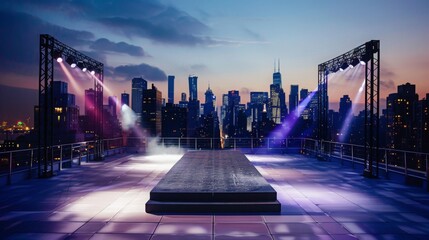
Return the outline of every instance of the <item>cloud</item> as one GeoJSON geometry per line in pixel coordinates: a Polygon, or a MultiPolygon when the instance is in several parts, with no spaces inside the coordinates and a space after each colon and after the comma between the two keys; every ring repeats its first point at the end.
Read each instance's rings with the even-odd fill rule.
{"type": "Polygon", "coordinates": [[[156,67],[154,67],[144,63],[142,63],[138,65],[124,65],[116,67],[113,70],[114,75],[121,76],[126,78],[126,80],[130,80],[134,77],[136,77],[141,76],[147,80],[154,81],[166,81],[167,77],[164,71],[156,67]]]}
{"type": "Polygon", "coordinates": [[[144,52],[143,48],[123,42],[120,42],[116,43],[109,40],[105,38],[102,38],[98,39],[90,45],[90,48],[97,51],[112,52],[124,53],[129,55],[132,56],[145,56],[145,52],[144,52]]]}
{"type": "Polygon", "coordinates": [[[185,29],[181,29],[177,24],[168,25],[163,22],[157,23],[151,19],[141,19],[121,17],[111,17],[99,19],[99,22],[104,25],[109,27],[109,29],[115,32],[119,32],[131,38],[136,36],[153,40],[154,42],[181,45],[200,45],[204,44],[208,45],[214,43],[215,41],[208,37],[201,37],[187,31],[190,27],[188,25],[185,29]]]}
{"type": "Polygon", "coordinates": [[[192,71],[202,71],[207,69],[207,66],[203,64],[193,64],[195,65],[191,65],[190,67],[192,71]]]}
{"type": "Polygon", "coordinates": [[[385,90],[393,89],[395,88],[395,84],[393,80],[389,79],[387,80],[380,80],[380,84],[381,88],[383,88],[385,90]]]}
{"type": "Polygon", "coordinates": [[[381,71],[380,73],[381,77],[386,78],[391,78],[396,76],[396,74],[391,70],[385,67],[383,67],[379,70],[381,71]]]}
{"type": "Polygon", "coordinates": [[[110,7],[102,11],[97,11],[99,16],[93,20],[104,26],[109,30],[115,33],[119,32],[129,37],[139,37],[149,39],[155,42],[160,43],[179,45],[190,45],[211,44],[215,41],[204,35],[210,28],[199,20],[185,12],[171,6],[164,5],[158,1],[132,1],[131,5],[127,4],[123,5],[123,1],[100,2],[97,6],[103,9],[109,4],[113,4],[116,9],[123,9],[115,11],[110,7]],[[128,9],[139,9],[139,12],[135,13],[133,11],[129,13],[128,9]]]}
{"type": "Polygon", "coordinates": [[[48,23],[38,18],[25,13],[0,10],[0,35],[2,40],[2,44],[0,44],[0,62],[3,62],[0,66],[0,72],[5,73],[9,73],[18,71],[21,74],[34,76],[38,74],[39,48],[39,34],[44,33],[51,34],[60,40],[67,39],[67,44],[73,46],[79,46],[89,43],[93,37],[93,34],[87,31],[79,31],[65,28],[48,23]]]}
{"type": "Polygon", "coordinates": [[[254,39],[257,40],[261,41],[264,40],[263,36],[258,33],[257,33],[253,31],[248,28],[243,28],[244,33],[245,33],[254,39]]]}
{"type": "Polygon", "coordinates": [[[35,14],[43,14],[43,12],[60,13],[64,16],[77,20],[83,20],[99,24],[114,34],[128,36],[129,38],[136,37],[146,38],[158,43],[181,45],[195,45],[212,44],[216,42],[209,37],[203,35],[211,29],[209,27],[191,15],[172,6],[168,6],[157,0],[145,1],[124,1],[120,0],[100,1],[88,1],[82,0],[54,2],[53,0],[42,0],[36,1],[24,0],[17,3],[12,1],[8,2],[9,8],[22,9],[35,14]],[[34,9],[40,10],[42,11],[34,11],[34,9]]]}

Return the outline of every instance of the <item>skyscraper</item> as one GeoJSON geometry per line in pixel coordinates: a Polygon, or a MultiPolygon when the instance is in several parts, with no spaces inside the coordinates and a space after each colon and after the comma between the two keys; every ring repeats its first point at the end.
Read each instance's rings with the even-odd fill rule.
{"type": "Polygon", "coordinates": [[[118,116],[117,115],[117,97],[115,96],[109,96],[108,99],[108,107],[110,114],[114,117],[118,116]]]}
{"type": "Polygon", "coordinates": [[[265,110],[268,103],[268,92],[251,92],[250,95],[250,114],[252,118],[251,121],[253,122],[257,122],[262,121],[262,113],[265,107],[265,110]]]}
{"type": "Polygon", "coordinates": [[[270,87],[270,114],[271,120],[277,124],[280,124],[281,122],[281,117],[280,98],[280,85],[275,84],[271,84],[270,87]]]}
{"type": "Polygon", "coordinates": [[[169,75],[168,78],[168,103],[174,103],[174,84],[175,76],[169,75]]]}
{"type": "Polygon", "coordinates": [[[398,86],[398,92],[390,94],[386,99],[387,103],[387,147],[397,149],[415,151],[417,146],[416,141],[417,137],[416,128],[415,129],[416,124],[415,120],[416,114],[415,107],[418,101],[418,96],[416,93],[416,86],[409,83],[398,86]]]}
{"type": "Polygon", "coordinates": [[[147,81],[145,80],[141,77],[137,78],[133,78],[132,81],[132,99],[131,106],[132,110],[136,113],[137,119],[137,124],[141,124],[142,113],[142,109],[143,91],[148,89],[147,88],[147,81]]]}
{"type": "MultiPolygon", "coordinates": [[[[53,100],[54,108],[52,120],[52,129],[53,131],[52,136],[53,144],[58,144],[69,143],[78,141],[83,140],[78,138],[78,129],[79,107],[75,103],[75,95],[68,93],[68,86],[66,82],[54,81],[53,84],[53,100]]],[[[34,126],[40,126],[36,121],[34,126]]],[[[35,108],[36,113],[40,109],[35,108]]],[[[41,121],[45,121],[43,115],[41,121]]]]}
{"type": "Polygon", "coordinates": [[[187,107],[188,111],[187,122],[187,136],[190,137],[195,137],[196,135],[196,131],[199,125],[200,107],[200,101],[195,99],[188,101],[188,105],[187,107]]]}
{"type": "Polygon", "coordinates": [[[82,125],[83,123],[83,127],[85,134],[85,140],[91,140],[91,139],[96,136],[94,134],[100,129],[98,129],[101,124],[100,120],[98,115],[97,117],[97,112],[101,113],[102,109],[97,110],[96,106],[96,102],[103,102],[102,101],[102,96],[98,94],[98,100],[96,101],[96,93],[94,89],[90,88],[91,89],[85,90],[85,115],[82,125]]]}
{"type": "Polygon", "coordinates": [[[240,99],[239,91],[235,90],[230,90],[232,91],[228,91],[228,102],[226,110],[226,114],[225,119],[223,119],[224,124],[223,122],[224,133],[225,133],[230,136],[230,137],[235,136],[237,124],[238,122],[238,115],[239,111],[240,99]]]}
{"type": "Polygon", "coordinates": [[[278,61],[278,65],[276,70],[276,66],[274,66],[273,80],[273,84],[270,85],[270,102],[269,106],[270,106],[269,116],[276,124],[280,124],[286,117],[287,113],[287,110],[285,98],[285,94],[282,88],[282,82],[280,70],[280,61],[278,61]]]}
{"type": "Polygon", "coordinates": [[[86,90],[85,91],[85,103],[84,101],[85,107],[85,115],[90,117],[91,119],[95,112],[95,90],[91,88],[86,90]]]}
{"type": "Polygon", "coordinates": [[[162,137],[173,137],[182,138],[187,136],[187,108],[183,108],[173,104],[167,103],[165,107],[162,107],[162,137]]]}
{"type": "Polygon", "coordinates": [[[181,101],[179,101],[179,107],[183,108],[187,108],[188,107],[188,103],[189,103],[186,97],[186,93],[182,92],[181,95],[181,101]]]}
{"type": "Polygon", "coordinates": [[[121,106],[125,104],[125,105],[129,106],[130,105],[129,102],[129,94],[125,92],[121,94],[121,106]]]}
{"type": "Polygon", "coordinates": [[[280,70],[280,60],[278,60],[278,63],[277,70],[275,66],[274,67],[273,80],[273,84],[279,85],[282,89],[282,82],[280,70]]]}
{"type": "Polygon", "coordinates": [[[295,109],[297,108],[298,104],[298,90],[299,86],[297,85],[291,85],[291,90],[289,96],[289,112],[292,114],[295,109]]]}
{"type": "Polygon", "coordinates": [[[340,123],[344,121],[347,117],[352,108],[352,102],[349,96],[348,95],[344,95],[341,99],[340,97],[339,112],[339,119],[340,123]]]}
{"type": "Polygon", "coordinates": [[[147,129],[150,136],[156,136],[161,134],[161,128],[162,100],[162,94],[152,83],[152,88],[143,91],[142,112],[142,125],[144,129],[147,129]]]}
{"type": "Polygon", "coordinates": [[[215,111],[215,100],[216,98],[213,93],[209,86],[206,92],[205,93],[205,98],[204,111],[204,115],[206,115],[213,114],[215,111]]]}
{"type": "Polygon", "coordinates": [[[306,97],[307,99],[308,93],[308,89],[301,89],[300,92],[300,102],[304,100],[306,97]]]}
{"type": "Polygon", "coordinates": [[[197,81],[198,77],[194,75],[190,75],[188,79],[189,83],[189,101],[194,100],[198,100],[198,94],[197,81]]]}

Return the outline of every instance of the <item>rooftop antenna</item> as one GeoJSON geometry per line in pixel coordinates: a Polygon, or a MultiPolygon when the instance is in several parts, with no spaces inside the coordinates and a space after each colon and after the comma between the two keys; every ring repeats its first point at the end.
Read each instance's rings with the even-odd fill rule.
{"type": "Polygon", "coordinates": [[[274,58],[274,72],[276,72],[276,62],[274,58]]]}
{"type": "Polygon", "coordinates": [[[278,59],[278,72],[280,72],[280,59],[278,59]]]}

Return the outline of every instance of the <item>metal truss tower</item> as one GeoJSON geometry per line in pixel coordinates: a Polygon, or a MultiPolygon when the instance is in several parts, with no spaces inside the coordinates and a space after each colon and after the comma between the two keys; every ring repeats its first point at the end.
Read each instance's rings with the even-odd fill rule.
{"type": "Polygon", "coordinates": [[[73,63],[82,68],[86,68],[89,71],[94,71],[94,76],[101,81],[94,80],[95,97],[94,101],[96,108],[94,120],[96,126],[94,130],[96,143],[95,146],[95,159],[101,159],[102,155],[102,145],[103,129],[102,125],[103,121],[102,111],[103,105],[103,80],[104,64],[93,59],[64,44],[48,34],[40,34],[39,57],[39,100],[37,121],[38,135],[38,152],[37,156],[38,164],[38,173],[39,177],[49,177],[53,175],[53,137],[54,97],[53,92],[54,70],[54,58],[60,57],[64,59],[69,63],[73,63]]]}
{"type": "Polygon", "coordinates": [[[380,158],[379,153],[379,125],[380,103],[380,40],[372,40],[337,57],[318,65],[318,134],[317,138],[320,142],[320,151],[324,151],[322,141],[330,141],[328,119],[329,102],[328,99],[328,74],[337,72],[342,69],[359,64],[365,64],[365,119],[364,123],[365,155],[365,165],[364,176],[369,177],[378,177],[378,166],[380,158]],[[373,169],[375,160],[376,170],[373,169]]]}

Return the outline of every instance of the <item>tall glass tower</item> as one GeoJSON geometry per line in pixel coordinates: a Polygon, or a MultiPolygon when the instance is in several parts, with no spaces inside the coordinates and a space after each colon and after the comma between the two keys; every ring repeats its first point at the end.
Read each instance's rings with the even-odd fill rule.
{"type": "Polygon", "coordinates": [[[197,81],[198,77],[194,75],[190,75],[188,79],[189,81],[189,101],[194,100],[198,100],[197,83],[197,81]]]}
{"type": "Polygon", "coordinates": [[[175,76],[169,75],[168,78],[168,103],[174,103],[174,84],[175,76]]]}
{"type": "Polygon", "coordinates": [[[141,77],[139,78],[133,78],[132,81],[132,99],[131,106],[132,110],[136,113],[137,119],[137,124],[141,124],[142,109],[143,97],[143,91],[148,89],[147,88],[147,81],[141,77]]]}

